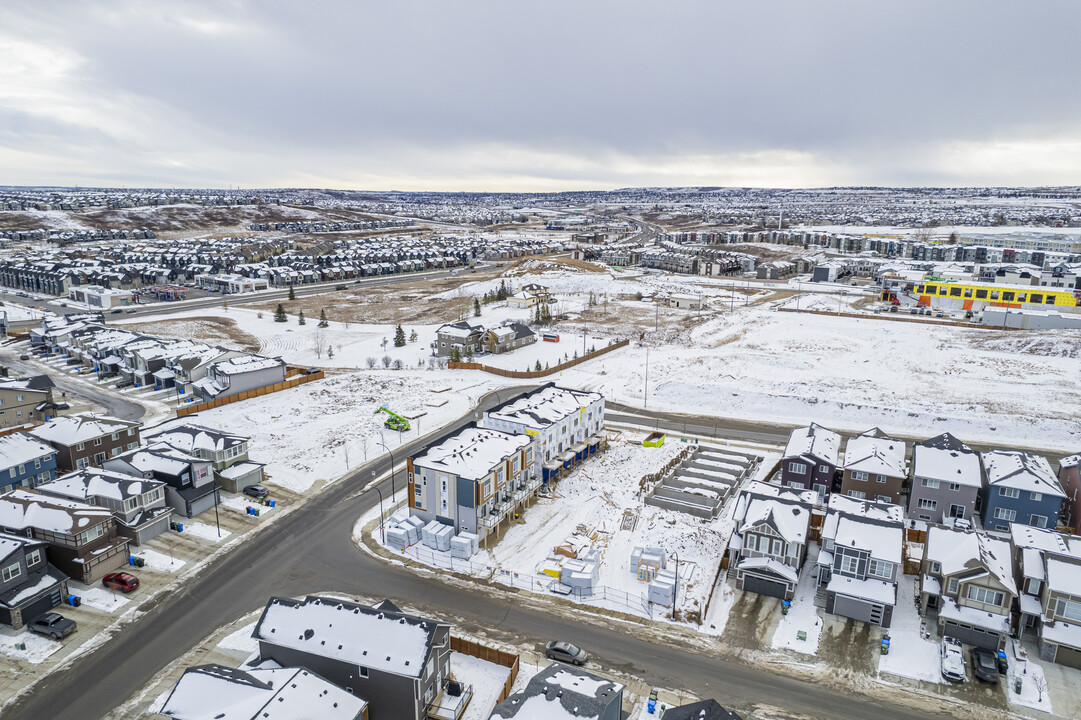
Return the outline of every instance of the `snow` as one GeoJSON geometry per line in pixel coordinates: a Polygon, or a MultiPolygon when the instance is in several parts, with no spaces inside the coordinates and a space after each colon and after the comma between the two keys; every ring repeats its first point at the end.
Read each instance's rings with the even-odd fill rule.
{"type": "Polygon", "coordinates": [[[26,631],[14,636],[0,634],[0,655],[26,661],[32,664],[39,664],[63,647],[61,643],[30,632],[26,631]],[[23,650],[15,646],[19,643],[25,643],[27,649],[23,650]]]}
{"type": "Polygon", "coordinates": [[[1049,589],[1069,595],[1081,597],[1081,572],[1077,564],[1064,562],[1049,556],[1046,560],[1047,580],[1049,589]]]}
{"type": "Polygon", "coordinates": [[[253,621],[226,636],[218,643],[217,647],[227,650],[234,650],[246,656],[250,655],[258,650],[259,646],[258,640],[252,637],[252,633],[258,621],[253,621]]]}
{"type": "Polygon", "coordinates": [[[832,592],[857,598],[869,600],[878,603],[892,606],[896,600],[896,593],[894,584],[886,581],[869,578],[863,580],[839,575],[832,575],[827,587],[828,592],[832,592]]]}
{"type": "Polygon", "coordinates": [[[414,459],[414,465],[449,472],[461,477],[473,480],[478,480],[490,474],[497,463],[505,460],[531,443],[530,438],[524,435],[511,435],[500,431],[476,428],[466,428],[438,445],[429,446],[423,454],[414,459]]]}
{"type": "Polygon", "coordinates": [[[125,597],[119,593],[110,591],[97,587],[90,587],[87,590],[77,593],[81,599],[83,606],[110,613],[114,612],[129,602],[129,598],[125,597]]]}
{"type": "MultiPolygon", "coordinates": [[[[779,649],[787,649],[810,655],[816,655],[823,626],[823,621],[814,603],[816,591],[816,574],[809,569],[802,573],[796,588],[788,613],[782,617],[772,639],[772,647],[779,649]],[[806,640],[798,640],[798,631],[806,631],[806,640]]],[[[806,562],[807,568],[813,568],[817,561],[818,545],[809,545],[806,562]]]]}
{"type": "Polygon", "coordinates": [[[473,697],[461,720],[488,720],[490,713],[503,689],[510,672],[509,668],[458,652],[451,652],[451,670],[455,679],[472,686],[473,697]]]}
{"type": "MultiPolygon", "coordinates": [[[[168,555],[163,554],[147,548],[140,548],[135,555],[144,559],[145,563],[144,569],[168,572],[175,572],[185,565],[186,561],[173,558],[168,555]]],[[[188,525],[185,525],[185,532],[188,532],[188,525]]]]}
{"type": "Polygon", "coordinates": [[[226,539],[231,535],[230,531],[222,529],[220,536],[219,536],[217,527],[199,522],[193,522],[189,523],[183,523],[183,532],[216,543],[226,539]]]}
{"type": "MultiPolygon", "coordinates": [[[[262,519],[267,513],[272,512],[275,508],[261,505],[257,502],[245,496],[239,496],[225,497],[221,500],[220,505],[243,514],[247,517],[247,507],[256,508],[260,511],[259,519],[262,519]]],[[[187,530],[187,525],[184,529],[187,530]]]]}
{"type": "MultiPolygon", "coordinates": [[[[937,640],[922,637],[923,619],[919,616],[915,602],[915,584],[912,578],[905,576],[898,585],[897,600],[888,634],[891,641],[889,655],[879,655],[878,672],[890,674],[936,684],[942,682],[940,668],[940,645],[937,640]]],[[[872,651],[879,653],[877,645],[872,651]]]]}
{"type": "MultiPolygon", "coordinates": [[[[1006,680],[1006,693],[1010,703],[1042,711],[1051,714],[1053,710],[1051,699],[1043,667],[1030,659],[1019,661],[1015,660],[1009,663],[1006,680]],[[1020,695],[1014,692],[1015,680],[1018,676],[1022,679],[1022,689],[1020,695]],[[1036,686],[1042,683],[1043,688],[1042,697],[1036,686]]],[[[1016,644],[1016,640],[1010,639],[1010,644],[1016,644]]]]}

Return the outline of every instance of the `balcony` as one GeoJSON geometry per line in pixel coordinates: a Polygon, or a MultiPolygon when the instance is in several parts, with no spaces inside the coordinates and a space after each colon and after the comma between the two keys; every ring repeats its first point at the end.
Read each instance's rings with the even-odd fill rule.
{"type": "Polygon", "coordinates": [[[472,697],[473,693],[471,685],[464,685],[451,680],[440,692],[426,710],[427,717],[431,720],[460,720],[472,697]],[[456,690],[457,694],[450,693],[456,690]]]}

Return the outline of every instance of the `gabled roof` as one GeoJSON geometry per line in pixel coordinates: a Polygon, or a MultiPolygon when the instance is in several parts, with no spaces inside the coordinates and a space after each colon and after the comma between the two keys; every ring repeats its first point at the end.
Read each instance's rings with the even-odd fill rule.
{"type": "Polygon", "coordinates": [[[0,526],[15,529],[23,529],[32,528],[61,534],[76,535],[110,518],[112,514],[108,509],[68,500],[47,496],[21,488],[0,496],[0,526]]]}
{"type": "Polygon", "coordinates": [[[421,467],[442,470],[467,479],[478,480],[488,475],[496,464],[527,446],[531,441],[527,435],[516,435],[495,430],[474,427],[466,428],[454,435],[426,448],[422,454],[414,458],[414,464],[421,467]]]}
{"type": "Polygon", "coordinates": [[[941,575],[948,576],[983,570],[991,574],[1003,585],[1016,595],[1016,588],[1012,571],[1012,551],[1008,542],[978,532],[957,530],[940,526],[931,526],[928,531],[925,553],[926,560],[941,563],[941,575]]]}
{"type": "Polygon", "coordinates": [[[40,458],[55,455],[57,449],[23,432],[19,432],[4,436],[0,436],[0,469],[6,473],[7,469],[28,463],[40,458]]]}
{"type": "Polygon", "coordinates": [[[740,716],[733,712],[727,710],[714,700],[711,699],[671,708],[666,711],[664,716],[666,720],[741,720],[740,716]]]}
{"type": "Polygon", "coordinates": [[[157,487],[163,487],[164,483],[156,480],[139,478],[133,476],[96,468],[87,468],[67,474],[50,483],[38,487],[38,491],[48,495],[61,496],[76,500],[85,500],[96,497],[101,497],[119,501],[139,496],[157,487]]]}
{"type": "Polygon", "coordinates": [[[905,477],[906,473],[905,457],[906,447],[904,442],[888,437],[877,428],[875,428],[847,441],[844,470],[853,470],[899,478],[905,477]]]}
{"type": "Polygon", "coordinates": [[[1015,450],[996,450],[982,453],[983,466],[986,472],[988,485],[992,487],[1005,487],[1059,497],[1066,497],[1048,461],[1044,457],[1023,451],[1015,450]]]}
{"type": "Polygon", "coordinates": [[[159,442],[167,444],[176,449],[186,453],[192,453],[197,450],[202,450],[210,452],[220,452],[244,443],[248,442],[251,438],[191,423],[184,423],[165,429],[159,430],[143,435],[144,440],[148,442],[159,442]]]}
{"type": "Polygon", "coordinates": [[[515,693],[497,705],[490,716],[490,720],[514,719],[519,720],[599,720],[613,703],[621,703],[623,685],[583,670],[560,664],[552,664],[534,676],[523,690],[515,693]]]}
{"type": "Polygon", "coordinates": [[[895,504],[856,499],[835,494],[830,497],[827,514],[820,533],[823,540],[832,539],[836,545],[869,551],[872,557],[900,564],[904,537],[904,509],[895,504]]]}
{"type": "Polygon", "coordinates": [[[963,486],[982,487],[982,473],[978,454],[948,433],[915,444],[913,448],[912,472],[914,477],[931,479],[949,483],[957,483],[963,486]]]}
{"type": "Polygon", "coordinates": [[[813,423],[807,427],[793,429],[783,455],[786,458],[793,457],[806,457],[833,465],[837,465],[841,437],[838,433],[813,423]]]}
{"type": "Polygon", "coordinates": [[[139,427],[140,423],[92,413],[84,413],[58,417],[45,424],[33,428],[29,433],[42,440],[64,446],[70,446],[129,429],[139,427]]]}
{"type": "Polygon", "coordinates": [[[561,388],[551,385],[547,385],[529,394],[504,404],[487,412],[486,417],[526,426],[531,429],[542,430],[578,412],[583,408],[603,398],[599,393],[561,388]]]}

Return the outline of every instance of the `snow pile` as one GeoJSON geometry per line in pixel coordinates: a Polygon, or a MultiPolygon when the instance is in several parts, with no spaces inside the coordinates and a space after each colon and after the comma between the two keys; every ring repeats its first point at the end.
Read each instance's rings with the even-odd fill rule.
{"type": "Polygon", "coordinates": [[[250,655],[258,650],[258,641],[251,636],[257,621],[253,621],[226,636],[218,643],[217,647],[226,650],[231,650],[236,651],[246,656],[250,655]]]}
{"type": "Polygon", "coordinates": [[[129,602],[129,598],[123,596],[117,592],[111,592],[102,588],[92,587],[79,594],[81,600],[82,606],[111,613],[125,605],[129,602]]]}
{"type": "MultiPolygon", "coordinates": [[[[904,575],[898,585],[897,601],[888,633],[891,641],[888,655],[879,655],[878,672],[900,676],[931,683],[941,683],[940,658],[940,642],[933,639],[924,639],[921,632],[923,621],[919,615],[914,600],[914,578],[904,575]]],[[[880,652],[876,645],[873,652],[880,652]]]]}
{"type": "Polygon", "coordinates": [[[804,572],[800,575],[795,594],[787,615],[783,616],[773,636],[772,647],[780,649],[787,649],[806,654],[816,655],[823,626],[823,621],[814,603],[816,591],[816,573],[812,571],[816,565],[819,547],[814,544],[809,544],[804,572]],[[806,632],[806,640],[798,640],[798,631],[806,632]]]}

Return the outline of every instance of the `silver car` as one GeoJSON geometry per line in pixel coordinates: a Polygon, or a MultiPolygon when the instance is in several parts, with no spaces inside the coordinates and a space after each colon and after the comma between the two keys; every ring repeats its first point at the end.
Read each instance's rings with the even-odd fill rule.
{"type": "Polygon", "coordinates": [[[546,646],[546,657],[550,660],[558,661],[579,666],[584,665],[588,658],[588,654],[583,650],[577,646],[567,642],[561,641],[551,641],[546,646]]]}

